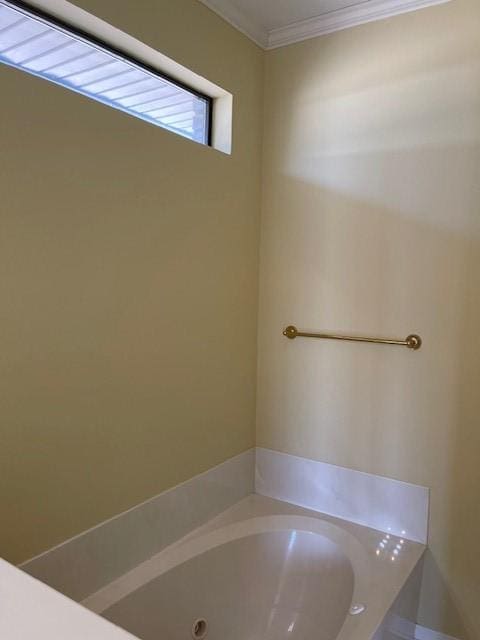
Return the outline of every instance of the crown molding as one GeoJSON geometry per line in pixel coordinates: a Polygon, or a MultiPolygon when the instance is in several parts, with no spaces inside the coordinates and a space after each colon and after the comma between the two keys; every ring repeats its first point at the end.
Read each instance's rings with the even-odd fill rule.
{"type": "Polygon", "coordinates": [[[298,22],[269,32],[267,49],[272,49],[326,34],[378,20],[448,2],[451,0],[368,0],[360,4],[330,12],[321,16],[298,22]]]}
{"type": "Polygon", "coordinates": [[[257,24],[235,6],[231,0],[199,0],[205,5],[238,30],[252,40],[263,49],[269,48],[269,34],[267,30],[257,24]]]}
{"type": "Polygon", "coordinates": [[[269,31],[254,22],[230,0],[199,0],[204,4],[219,15],[225,20],[264,49],[273,49],[362,24],[445,3],[451,0],[363,0],[358,4],[331,12],[269,31]]]}

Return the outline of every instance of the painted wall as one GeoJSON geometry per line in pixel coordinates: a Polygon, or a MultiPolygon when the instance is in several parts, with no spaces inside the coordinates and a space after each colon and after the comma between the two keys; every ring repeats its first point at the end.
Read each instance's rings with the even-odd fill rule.
{"type": "Polygon", "coordinates": [[[235,94],[233,156],[208,149],[19,71],[0,66],[1,107],[0,136],[0,315],[1,337],[0,376],[0,556],[16,563],[254,445],[258,250],[260,199],[260,166],[263,82],[263,52],[196,0],[143,0],[139,2],[84,0],[78,4],[235,94]]]}
{"type": "Polygon", "coordinates": [[[479,507],[480,473],[480,332],[480,4],[475,0],[458,1],[293,45],[267,53],[259,343],[258,445],[432,487],[430,553],[426,570],[420,615],[421,624],[463,638],[480,638],[480,511],[479,507]],[[310,330],[331,330],[401,338],[414,331],[424,337],[424,348],[416,353],[397,347],[305,340],[287,341],[281,331],[288,323],[310,330]]]}

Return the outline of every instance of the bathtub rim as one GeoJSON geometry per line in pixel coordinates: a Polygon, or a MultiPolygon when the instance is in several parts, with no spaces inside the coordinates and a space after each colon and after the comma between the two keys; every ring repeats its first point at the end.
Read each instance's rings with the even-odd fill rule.
{"type": "Polygon", "coordinates": [[[370,601],[372,597],[372,569],[368,552],[359,540],[350,532],[338,525],[319,518],[300,515],[266,515],[249,518],[222,526],[206,533],[187,537],[173,544],[82,601],[83,605],[99,615],[139,589],[178,566],[184,564],[195,557],[216,548],[253,535],[281,531],[299,531],[322,536],[339,547],[352,566],[354,580],[351,604],[362,604],[367,607],[362,614],[353,616],[346,612],[345,619],[335,640],[349,640],[371,614],[370,601]]]}

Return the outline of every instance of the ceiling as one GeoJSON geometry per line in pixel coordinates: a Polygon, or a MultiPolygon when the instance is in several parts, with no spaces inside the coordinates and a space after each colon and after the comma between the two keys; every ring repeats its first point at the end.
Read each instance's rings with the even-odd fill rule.
{"type": "Polygon", "coordinates": [[[450,0],[199,0],[266,50],[271,49],[371,21],[376,20],[446,2],[450,0]]]}

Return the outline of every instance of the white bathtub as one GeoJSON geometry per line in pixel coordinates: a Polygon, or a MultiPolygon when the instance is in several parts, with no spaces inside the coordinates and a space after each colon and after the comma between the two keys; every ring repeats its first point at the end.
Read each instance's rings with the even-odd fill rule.
{"type": "Polygon", "coordinates": [[[171,546],[85,600],[83,604],[143,640],[189,640],[193,637],[224,640],[371,640],[422,554],[424,547],[390,535],[257,496],[252,496],[179,542],[171,546]]]}

